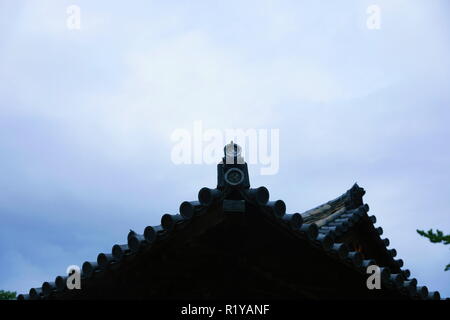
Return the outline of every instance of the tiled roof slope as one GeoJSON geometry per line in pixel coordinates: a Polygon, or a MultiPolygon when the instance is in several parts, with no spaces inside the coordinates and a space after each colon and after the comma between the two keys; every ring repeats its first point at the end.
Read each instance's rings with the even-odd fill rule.
{"type": "MultiPolygon", "coordinates": [[[[202,219],[221,219],[221,213],[229,211],[244,212],[247,206],[256,206],[263,215],[264,219],[268,219],[286,232],[291,234],[340,263],[347,265],[357,273],[365,275],[368,266],[374,264],[380,266],[381,272],[382,286],[394,290],[405,299],[440,300],[438,291],[429,292],[426,286],[419,286],[417,280],[411,277],[410,272],[402,269],[403,263],[402,259],[396,259],[396,249],[388,249],[389,239],[381,239],[382,227],[375,227],[376,217],[368,215],[369,207],[363,203],[364,190],[356,184],[340,197],[303,213],[286,214],[286,204],[281,200],[269,201],[269,191],[264,187],[253,189],[247,187],[241,188],[225,183],[221,185],[220,178],[218,188],[212,189],[206,187],[199,190],[197,201],[186,201],[181,203],[178,214],[163,214],[160,225],[145,227],[142,234],[130,230],[125,244],[116,244],[112,246],[111,252],[99,253],[96,260],[84,262],[82,266],[82,282],[87,283],[109,269],[116,269],[132,260],[132,257],[144,252],[150,252],[176,236],[189,226],[194,230],[196,225],[200,226],[202,219]],[[354,243],[354,239],[361,239],[360,243],[354,243]]],[[[18,300],[63,299],[68,293],[66,286],[66,276],[57,276],[54,281],[44,282],[40,288],[31,288],[28,294],[19,294],[18,300]]],[[[247,174],[245,165],[243,172],[247,174]]],[[[219,167],[219,173],[224,169],[219,167]]]]}
{"type": "Polygon", "coordinates": [[[375,227],[376,219],[374,215],[368,215],[369,207],[367,204],[363,204],[362,198],[365,193],[364,189],[355,184],[352,188],[338,198],[303,213],[304,221],[311,223],[318,227],[318,235],[317,239],[321,239],[322,244],[325,251],[330,252],[334,250],[343,251],[339,256],[344,259],[351,260],[355,267],[364,272],[366,271],[367,266],[375,264],[381,267],[382,281],[385,286],[397,288],[403,294],[408,297],[415,299],[423,299],[440,300],[440,294],[436,291],[428,291],[427,286],[418,286],[417,279],[411,278],[410,271],[402,269],[403,265],[403,259],[395,259],[397,253],[396,249],[389,249],[389,239],[380,237],[383,233],[382,227],[375,227]],[[363,259],[364,255],[358,248],[354,251],[348,251],[349,249],[345,242],[345,237],[352,233],[358,234],[356,238],[361,238],[363,234],[368,241],[363,242],[363,245],[371,244],[374,257],[363,259]]]}

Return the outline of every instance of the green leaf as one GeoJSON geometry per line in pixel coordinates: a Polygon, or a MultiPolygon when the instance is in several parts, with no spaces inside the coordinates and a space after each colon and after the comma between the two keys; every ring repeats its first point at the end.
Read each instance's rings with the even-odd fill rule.
{"type": "MultiPolygon", "coordinates": [[[[435,234],[432,229],[431,229],[426,232],[422,230],[416,230],[418,234],[429,239],[431,243],[438,243],[443,242],[445,246],[446,245],[450,244],[450,235],[445,235],[442,231],[437,229],[435,234]]],[[[448,264],[445,269],[445,271],[449,271],[450,269],[450,264],[448,264]]]]}
{"type": "Polygon", "coordinates": [[[422,230],[416,230],[420,235],[427,238],[433,243],[438,243],[442,242],[447,245],[448,244],[450,244],[450,235],[444,235],[444,233],[440,230],[436,230],[436,233],[434,233],[432,229],[431,229],[426,232],[422,230]]]}
{"type": "Polygon", "coordinates": [[[16,298],[16,292],[12,292],[8,291],[0,290],[0,300],[12,300],[16,298]]]}

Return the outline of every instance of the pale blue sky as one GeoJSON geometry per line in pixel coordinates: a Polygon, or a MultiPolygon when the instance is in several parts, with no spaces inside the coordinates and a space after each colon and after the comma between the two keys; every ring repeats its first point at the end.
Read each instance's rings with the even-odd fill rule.
{"type": "Polygon", "coordinates": [[[450,157],[449,138],[450,26],[447,1],[301,1],[155,1],[116,1],[56,0],[16,1],[0,0],[0,288],[22,292],[64,273],[68,265],[94,259],[99,252],[109,250],[114,243],[124,242],[129,228],[142,231],[145,225],[157,225],[162,214],[177,211],[180,201],[196,199],[200,187],[216,185],[215,165],[173,165],[170,158],[172,132],[179,128],[191,129],[195,120],[202,120],[204,127],[214,129],[241,128],[280,128],[280,172],[271,176],[260,176],[258,165],[250,168],[252,186],[268,186],[272,197],[285,200],[289,212],[304,211],[344,193],[355,181],[367,190],[365,199],[391,243],[419,283],[450,297],[450,272],[442,271],[450,259],[450,252],[445,246],[430,243],[415,232],[417,228],[439,228],[450,233],[450,157]],[[66,28],[66,9],[71,3],[81,7],[81,31],[71,31],[66,28]],[[368,30],[366,8],[375,3],[381,8],[381,30],[368,30]]]}

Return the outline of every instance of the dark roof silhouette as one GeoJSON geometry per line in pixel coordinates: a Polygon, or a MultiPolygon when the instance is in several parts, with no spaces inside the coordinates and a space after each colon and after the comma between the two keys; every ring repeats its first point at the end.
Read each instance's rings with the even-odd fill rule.
{"type": "Polygon", "coordinates": [[[231,148],[218,166],[218,184],[216,189],[203,188],[198,192],[198,201],[182,202],[178,214],[163,214],[160,226],[146,226],[142,234],[130,230],[125,244],[115,244],[110,252],[100,253],[95,261],[84,262],[82,266],[81,290],[68,290],[66,283],[67,276],[59,276],[52,282],[44,282],[40,288],[32,288],[29,293],[19,295],[18,299],[96,299],[227,298],[287,298],[310,299],[441,299],[438,292],[429,292],[426,286],[417,286],[417,279],[411,278],[409,270],[403,270],[403,261],[395,258],[397,254],[396,249],[388,249],[389,240],[380,238],[384,229],[374,226],[377,218],[368,215],[369,206],[363,203],[364,189],[356,184],[339,197],[303,213],[286,214],[286,204],[281,200],[269,201],[269,191],[264,187],[250,188],[247,166],[240,156],[239,147],[231,142],[231,148]],[[381,290],[369,290],[366,285],[367,266],[377,264],[381,271],[381,290]]]}

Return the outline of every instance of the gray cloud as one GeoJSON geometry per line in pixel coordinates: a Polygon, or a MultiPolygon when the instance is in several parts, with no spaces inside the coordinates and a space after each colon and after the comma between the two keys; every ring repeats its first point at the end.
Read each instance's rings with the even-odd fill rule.
{"type": "Polygon", "coordinates": [[[0,216],[1,288],[22,291],[64,272],[68,265],[95,258],[97,253],[125,240],[128,229],[142,230],[145,225],[158,223],[162,213],[177,211],[180,201],[194,199],[202,186],[215,184],[215,165],[176,166],[170,162],[171,132],[179,127],[191,130],[194,120],[202,120],[205,128],[281,128],[280,172],[273,176],[260,176],[258,166],[250,168],[252,185],[268,185],[273,197],[285,199],[289,211],[302,211],[335,197],[349,188],[355,180],[368,190],[366,199],[388,238],[415,277],[431,288],[450,296],[450,273],[442,271],[449,258],[446,247],[431,244],[417,235],[415,229],[436,227],[450,231],[448,192],[450,188],[448,138],[449,99],[448,22],[443,13],[447,2],[379,1],[382,12],[382,29],[370,32],[365,26],[367,1],[350,4],[318,4],[314,1],[296,2],[228,2],[224,4],[197,3],[187,6],[176,4],[150,4],[146,1],[135,1],[127,7],[105,1],[77,1],[82,10],[82,31],[68,32],[65,23],[67,1],[1,3],[0,54],[0,176],[0,216]]]}

